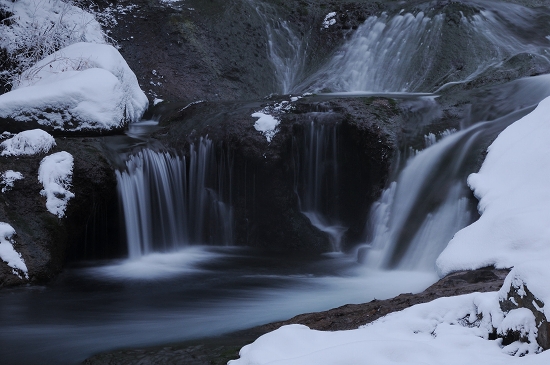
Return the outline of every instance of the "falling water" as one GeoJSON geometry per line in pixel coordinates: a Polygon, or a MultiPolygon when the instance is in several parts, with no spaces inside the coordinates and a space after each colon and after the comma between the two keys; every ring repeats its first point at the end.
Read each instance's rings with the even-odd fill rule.
{"type": "Polygon", "coordinates": [[[202,138],[197,144],[191,145],[189,156],[182,157],[165,152],[156,152],[149,149],[145,149],[127,159],[125,171],[117,171],[118,190],[124,211],[128,248],[130,258],[135,258],[154,252],[164,252],[176,250],[190,244],[204,243],[223,244],[231,244],[233,236],[233,215],[230,200],[230,158],[223,156],[217,160],[212,142],[208,139],[202,138]]]}
{"type": "Polygon", "coordinates": [[[547,39],[536,39],[522,36],[533,26],[527,19],[536,19],[537,13],[528,9],[507,4],[505,11],[494,4],[496,10],[483,10],[474,15],[466,16],[462,13],[458,25],[450,25],[445,13],[428,16],[425,12],[399,14],[391,16],[386,13],[368,18],[339,50],[329,63],[302,85],[306,89],[315,91],[348,92],[360,91],[377,92],[431,92],[445,84],[469,81],[492,67],[497,67],[512,56],[522,53],[535,55],[550,62],[548,47],[550,43],[547,39]],[[454,49],[450,50],[447,43],[454,43],[454,49]],[[448,27],[459,27],[459,30],[449,30],[448,27]],[[507,18],[511,10],[515,15],[507,18]],[[454,52],[448,57],[445,52],[454,52]]]}
{"type": "Polygon", "coordinates": [[[447,136],[409,159],[404,169],[382,194],[381,198],[372,207],[366,231],[368,232],[367,243],[358,249],[359,259],[370,267],[387,268],[398,268],[420,270],[433,270],[435,260],[456,232],[472,222],[474,216],[468,200],[469,190],[465,184],[466,178],[476,167],[480,155],[487,143],[510,124],[534,109],[533,105],[490,122],[479,123],[465,130],[447,136]]]}
{"type": "Polygon", "coordinates": [[[347,228],[341,225],[338,219],[338,200],[337,193],[339,189],[338,172],[338,126],[325,124],[313,120],[305,129],[302,138],[295,140],[296,189],[302,213],[307,216],[313,225],[329,235],[334,251],[341,251],[341,239],[347,228]]]}
{"type": "Polygon", "coordinates": [[[279,85],[279,93],[286,94],[292,92],[295,86],[302,76],[304,70],[306,58],[305,56],[306,46],[303,41],[292,29],[288,22],[280,18],[274,8],[270,5],[259,1],[249,0],[250,3],[265,24],[267,35],[267,49],[269,58],[275,70],[275,75],[279,85]]]}

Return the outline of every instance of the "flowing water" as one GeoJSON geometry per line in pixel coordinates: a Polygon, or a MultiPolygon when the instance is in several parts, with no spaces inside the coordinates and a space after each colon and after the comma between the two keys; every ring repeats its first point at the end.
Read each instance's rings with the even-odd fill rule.
{"type": "MultiPolygon", "coordinates": [[[[233,246],[235,225],[232,206],[233,156],[217,149],[209,138],[203,138],[179,153],[155,150],[143,136],[155,123],[145,123],[131,127],[127,136],[141,151],[128,155],[117,176],[129,255],[123,259],[75,264],[50,285],[5,289],[0,292],[0,358],[4,364],[77,363],[94,353],[124,347],[152,345],[216,335],[307,312],[328,309],[335,306],[391,297],[400,293],[420,291],[438,278],[433,263],[455,232],[477,218],[465,177],[479,167],[479,156],[500,131],[532,110],[535,104],[550,94],[550,77],[538,76],[467,92],[472,107],[460,122],[460,130],[426,134],[424,150],[412,151],[405,141],[400,166],[372,209],[365,227],[364,243],[349,253],[336,252],[309,260],[265,254],[246,248],[233,246]]],[[[549,33],[540,19],[548,14],[513,5],[487,2],[481,11],[459,13],[454,24],[460,36],[456,58],[447,63],[447,55],[449,24],[446,14],[425,3],[416,10],[392,14],[388,12],[369,17],[318,72],[304,80],[307,44],[269,4],[249,0],[266,24],[266,47],[279,83],[276,92],[307,90],[399,92],[433,92],[431,107],[422,109],[409,122],[423,127],[443,115],[434,97],[456,84],[468,82],[506,65],[518,54],[527,54],[546,63],[549,33]]],[[[313,224],[331,237],[334,252],[341,250],[341,239],[346,230],[337,210],[341,142],[337,126],[329,126],[316,119],[294,141],[295,188],[302,212],[313,224]]]]}

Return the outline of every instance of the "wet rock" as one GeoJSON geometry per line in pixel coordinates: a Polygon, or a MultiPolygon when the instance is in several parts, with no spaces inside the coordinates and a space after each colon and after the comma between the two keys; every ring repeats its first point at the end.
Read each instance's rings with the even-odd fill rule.
{"type": "Polygon", "coordinates": [[[65,217],[60,219],[46,209],[44,197],[39,194],[43,187],[38,181],[38,170],[40,162],[45,155],[0,157],[0,171],[12,170],[21,172],[24,178],[15,182],[12,189],[0,194],[0,221],[8,223],[16,230],[15,249],[22,255],[29,272],[29,279],[18,278],[4,262],[0,260],[0,287],[30,283],[43,283],[52,279],[61,270],[69,257],[87,257],[101,256],[102,251],[112,252],[118,250],[118,246],[112,243],[118,239],[118,228],[116,181],[113,171],[102,154],[101,141],[97,139],[69,139],[57,138],[57,146],[50,153],[66,151],[74,156],[74,164],[71,190],[76,196],[69,201],[65,217]]]}
{"type": "Polygon", "coordinates": [[[348,227],[345,240],[349,246],[361,238],[368,207],[377,198],[387,179],[392,158],[397,145],[399,127],[402,123],[400,110],[396,102],[390,99],[372,98],[342,99],[304,98],[291,102],[283,96],[268,102],[263,101],[244,103],[199,103],[191,105],[174,104],[170,110],[167,105],[160,107],[162,129],[154,136],[164,146],[185,155],[189,150],[189,145],[206,136],[214,142],[219,154],[231,156],[232,166],[232,203],[235,214],[235,244],[258,246],[271,251],[293,252],[305,254],[314,254],[331,250],[327,235],[311,225],[310,221],[300,211],[297,176],[301,173],[296,165],[297,151],[306,148],[303,144],[303,136],[313,124],[321,124],[338,132],[339,197],[332,213],[339,215],[348,227]],[[281,121],[271,142],[253,127],[256,119],[250,115],[260,110],[268,110],[281,121]]]}

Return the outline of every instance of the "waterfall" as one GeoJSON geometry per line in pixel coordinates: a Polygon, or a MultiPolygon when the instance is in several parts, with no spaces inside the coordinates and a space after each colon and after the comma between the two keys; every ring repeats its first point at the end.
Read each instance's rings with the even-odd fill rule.
{"type": "Polygon", "coordinates": [[[372,207],[366,229],[367,234],[366,243],[358,248],[358,259],[370,267],[385,268],[397,268],[417,270],[433,270],[436,259],[456,232],[472,222],[474,211],[469,205],[468,195],[471,194],[465,183],[467,176],[475,169],[479,157],[489,141],[496,137],[507,126],[533,110],[532,106],[517,111],[490,122],[478,123],[467,129],[451,134],[446,131],[442,140],[434,144],[431,137],[427,137],[428,148],[417,153],[408,160],[404,168],[372,207]]]}
{"type": "Polygon", "coordinates": [[[302,88],[314,91],[349,92],[432,92],[444,85],[468,81],[493,67],[499,67],[512,56],[522,53],[543,57],[549,63],[548,40],[529,38],[532,33],[533,22],[527,19],[536,19],[537,13],[529,9],[508,5],[490,4],[496,8],[483,10],[468,16],[461,12],[460,19],[450,21],[445,13],[429,15],[423,12],[392,15],[386,13],[368,18],[336,53],[328,63],[303,83],[302,88]],[[507,16],[510,11],[514,13],[513,17],[507,16]],[[453,44],[452,50],[447,44],[453,44]]]}
{"type": "Polygon", "coordinates": [[[265,24],[267,36],[267,50],[269,58],[274,68],[276,78],[279,84],[279,93],[286,94],[292,92],[295,86],[302,76],[304,70],[306,57],[305,56],[306,47],[302,39],[292,29],[287,21],[281,19],[274,8],[270,5],[259,1],[249,0],[250,3],[265,24]]]}
{"type": "Polygon", "coordinates": [[[124,212],[129,258],[136,258],[152,252],[166,252],[176,250],[191,244],[209,244],[226,245],[233,243],[233,213],[230,200],[231,176],[231,159],[223,154],[217,159],[212,141],[202,137],[198,143],[191,145],[189,155],[183,157],[165,152],[156,152],[149,149],[145,149],[128,158],[125,171],[116,171],[120,199],[124,212]]]}
{"type": "Polygon", "coordinates": [[[338,126],[320,123],[313,121],[305,126],[302,138],[294,140],[296,178],[295,189],[299,198],[300,209],[309,219],[312,224],[320,230],[328,234],[334,251],[341,251],[341,239],[347,228],[338,221],[338,192],[339,188],[338,173],[338,126]]]}

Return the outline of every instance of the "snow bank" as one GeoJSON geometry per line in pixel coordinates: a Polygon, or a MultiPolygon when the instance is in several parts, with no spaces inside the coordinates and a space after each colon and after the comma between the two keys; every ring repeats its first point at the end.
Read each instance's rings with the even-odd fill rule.
{"type": "Polygon", "coordinates": [[[22,74],[20,81],[11,92],[0,95],[0,118],[11,119],[20,122],[36,122],[42,126],[58,130],[76,131],[85,130],[109,130],[122,127],[128,121],[133,122],[139,120],[149,105],[147,98],[140,88],[136,77],[118,51],[110,45],[81,42],[71,45],[56,52],[47,57],[22,74]]]}
{"type": "MultiPolygon", "coordinates": [[[[532,350],[537,345],[514,343],[505,347],[501,347],[501,340],[489,341],[488,336],[493,327],[513,325],[505,322],[499,306],[497,293],[474,293],[457,297],[441,298],[429,303],[417,305],[396,313],[391,314],[357,330],[329,332],[316,331],[300,325],[285,326],[259,338],[253,343],[240,349],[240,360],[230,361],[228,365],[252,365],[271,364],[292,365],[305,364],[328,365],[350,364],[359,365],[412,364],[434,365],[469,364],[501,365],[510,364],[537,365],[550,363],[550,351],[521,357],[528,350],[532,350]],[[511,352],[517,356],[510,356],[511,352]]],[[[532,330],[528,311],[517,311],[514,323],[521,323],[526,331],[532,330]]]]}
{"type": "Polygon", "coordinates": [[[47,153],[56,145],[55,140],[50,134],[40,129],[36,129],[32,130],[24,131],[0,143],[0,148],[3,149],[0,155],[3,156],[32,155],[40,153],[47,153]]]}
{"type": "Polygon", "coordinates": [[[0,222],[0,259],[7,263],[8,266],[14,269],[13,273],[21,278],[20,273],[23,273],[28,280],[28,270],[20,253],[19,253],[13,248],[12,239],[13,236],[16,232],[12,226],[4,222],[0,222]]]}
{"type": "MultiPolygon", "coordinates": [[[[488,154],[479,172],[469,176],[468,183],[479,200],[478,210],[482,214],[479,220],[458,232],[438,258],[436,263],[441,274],[445,275],[453,271],[478,268],[493,265],[498,268],[510,267],[540,259],[550,263],[550,173],[550,98],[547,98],[531,113],[513,124],[503,131],[488,149],[488,154]]],[[[550,278],[550,271],[543,277],[550,278]]]]}
{"type": "Polygon", "coordinates": [[[38,172],[38,179],[44,188],[40,193],[47,198],[46,207],[49,212],[61,218],[63,217],[69,200],[74,197],[74,194],[68,190],[71,184],[73,168],[73,156],[67,152],[63,151],[45,157],[41,162],[38,172]]]}
{"type": "Polygon", "coordinates": [[[4,193],[12,189],[14,185],[15,181],[20,180],[24,178],[22,174],[18,172],[11,170],[5,170],[0,176],[0,185],[2,185],[2,187],[1,192],[4,193]]]}

